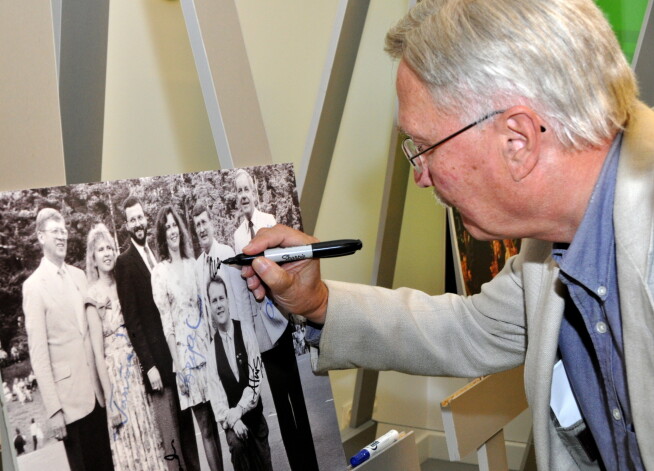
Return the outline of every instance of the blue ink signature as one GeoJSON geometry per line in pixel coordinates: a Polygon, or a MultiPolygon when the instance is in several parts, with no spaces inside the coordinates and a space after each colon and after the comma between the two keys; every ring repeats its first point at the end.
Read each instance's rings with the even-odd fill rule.
{"type": "Polygon", "coordinates": [[[271,319],[274,319],[275,315],[275,309],[276,309],[273,303],[270,299],[266,297],[265,312],[267,316],[271,319]]]}
{"type": "MultiPolygon", "coordinates": [[[[186,316],[185,325],[194,332],[186,336],[186,343],[185,356],[186,361],[184,366],[184,370],[193,370],[206,365],[206,356],[201,352],[197,350],[198,338],[198,330],[203,324],[203,304],[202,297],[197,295],[198,313],[198,318],[197,323],[191,321],[191,316],[186,316]]],[[[188,373],[178,372],[178,377],[188,390],[194,382],[193,373],[190,371],[188,373]]]]}
{"type": "MultiPolygon", "coordinates": [[[[119,412],[121,418],[121,422],[118,427],[113,429],[113,439],[118,440],[118,428],[128,423],[129,419],[128,411],[130,388],[130,379],[135,372],[135,366],[136,355],[134,351],[129,349],[125,357],[125,361],[120,361],[118,367],[118,377],[124,379],[124,386],[121,388],[116,388],[116,385],[112,384],[112,389],[110,395],[110,410],[119,412]]],[[[127,339],[127,347],[132,347],[126,334],[116,332],[113,337],[127,339]]]]}

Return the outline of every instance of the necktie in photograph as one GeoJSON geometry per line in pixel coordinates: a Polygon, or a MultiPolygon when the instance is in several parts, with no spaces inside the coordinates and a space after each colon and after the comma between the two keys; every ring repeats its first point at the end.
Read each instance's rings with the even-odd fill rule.
{"type": "Polygon", "coordinates": [[[148,262],[150,269],[153,269],[155,265],[153,258],[154,260],[154,258],[151,253],[151,252],[147,246],[146,244],[144,247],[144,248],[148,262]]]}

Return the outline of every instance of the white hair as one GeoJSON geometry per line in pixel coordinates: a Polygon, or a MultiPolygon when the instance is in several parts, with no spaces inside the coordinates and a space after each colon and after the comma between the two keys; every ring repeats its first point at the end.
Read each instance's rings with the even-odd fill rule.
{"type": "Polygon", "coordinates": [[[529,106],[542,116],[564,146],[580,148],[600,143],[624,127],[637,97],[637,85],[633,74],[606,19],[592,0],[426,0],[419,3],[386,34],[386,51],[395,58],[404,60],[430,90],[437,105],[447,113],[459,113],[463,119],[472,121],[489,112],[520,104],[529,106]]]}

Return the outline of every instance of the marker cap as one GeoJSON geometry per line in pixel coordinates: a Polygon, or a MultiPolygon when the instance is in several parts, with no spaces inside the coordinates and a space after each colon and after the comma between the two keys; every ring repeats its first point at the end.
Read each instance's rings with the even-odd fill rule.
{"type": "Polygon", "coordinates": [[[370,454],[369,451],[364,449],[365,450],[362,450],[350,459],[350,464],[354,467],[359,465],[364,462],[370,458],[370,454]]]}

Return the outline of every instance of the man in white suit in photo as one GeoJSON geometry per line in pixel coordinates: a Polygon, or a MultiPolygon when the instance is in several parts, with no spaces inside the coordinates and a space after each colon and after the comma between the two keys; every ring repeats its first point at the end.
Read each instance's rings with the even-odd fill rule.
{"type": "Polygon", "coordinates": [[[87,283],[84,271],[65,263],[67,250],[68,234],[63,217],[56,209],[44,208],[39,211],[36,220],[36,230],[38,241],[43,251],[43,257],[39,266],[23,285],[23,307],[31,362],[45,406],[49,426],[58,440],[63,441],[71,471],[113,470],[108,431],[104,397],[95,364],[84,307],[87,283]]]}
{"type": "Polygon", "coordinates": [[[237,253],[241,253],[243,247],[249,243],[259,229],[272,227],[277,224],[276,220],[274,215],[262,212],[258,209],[259,197],[253,177],[245,169],[238,169],[234,176],[234,184],[236,195],[237,206],[243,218],[242,222],[234,233],[234,249],[237,253]]]}
{"type": "MultiPolygon", "coordinates": [[[[251,296],[251,318],[239,314],[239,318],[244,324],[248,324],[255,332],[270,386],[283,440],[290,466],[293,471],[310,471],[318,469],[317,460],[309,421],[293,346],[292,329],[288,321],[268,297],[258,302],[251,296]]],[[[236,252],[241,253],[243,248],[260,229],[276,226],[275,216],[258,210],[259,195],[253,178],[245,169],[238,169],[234,176],[237,206],[243,216],[243,221],[234,234],[234,243],[236,252]]]]}

